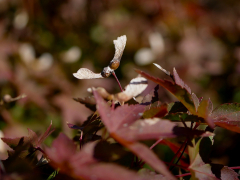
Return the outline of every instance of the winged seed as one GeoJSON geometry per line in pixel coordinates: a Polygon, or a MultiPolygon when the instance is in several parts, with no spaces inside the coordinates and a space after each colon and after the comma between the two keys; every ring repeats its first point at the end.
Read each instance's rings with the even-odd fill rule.
{"type": "MultiPolygon", "coordinates": [[[[124,50],[126,45],[127,38],[126,35],[125,35],[118,37],[116,41],[115,39],[113,42],[115,46],[115,52],[114,57],[110,62],[110,63],[116,60],[120,61],[124,50]]],[[[78,73],[73,73],[73,76],[79,79],[91,79],[104,78],[101,73],[95,73],[90,70],[86,68],[81,68],[76,72],[78,73]]],[[[107,70],[107,72],[112,73],[113,69],[111,69],[108,65],[107,70]]]]}
{"type": "Polygon", "coordinates": [[[117,40],[114,40],[113,42],[115,46],[115,52],[114,57],[112,61],[115,59],[120,61],[124,50],[126,45],[127,38],[126,35],[124,35],[119,37],[118,36],[117,40]]]}

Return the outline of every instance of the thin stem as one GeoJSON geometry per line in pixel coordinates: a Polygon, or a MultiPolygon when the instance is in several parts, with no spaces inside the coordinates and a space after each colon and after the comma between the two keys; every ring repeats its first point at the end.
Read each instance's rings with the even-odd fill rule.
{"type": "Polygon", "coordinates": [[[193,127],[193,123],[195,122],[191,121],[191,128],[190,126],[191,130],[193,127]]]}
{"type": "MultiPolygon", "coordinates": [[[[190,171],[188,167],[183,166],[179,165],[175,165],[175,166],[185,170],[190,171]]],[[[169,162],[165,162],[165,164],[170,165],[170,163],[169,162]]]]}
{"type": "Polygon", "coordinates": [[[187,142],[187,137],[186,139],[182,145],[180,147],[172,159],[168,166],[168,168],[172,167],[170,166],[173,165],[173,161],[174,161],[178,154],[187,142]]]}
{"type": "MultiPolygon", "coordinates": [[[[184,148],[176,163],[174,164],[177,164],[180,160],[183,155],[184,152],[187,146],[188,142],[188,140],[185,144],[184,148]]],[[[172,170],[174,167],[171,169],[172,170]]]]}
{"type": "Polygon", "coordinates": [[[200,125],[197,121],[193,129],[194,130],[200,125]]]}
{"type": "Polygon", "coordinates": [[[178,177],[182,177],[191,175],[191,173],[186,173],[185,174],[177,175],[174,176],[178,177]]]}
{"type": "Polygon", "coordinates": [[[161,138],[157,140],[150,148],[151,149],[153,149],[157,144],[163,140],[163,138],[161,138]]]}
{"type": "Polygon", "coordinates": [[[113,99],[112,102],[111,110],[114,110],[115,108],[115,104],[113,99]]]}
{"type": "Polygon", "coordinates": [[[116,80],[122,92],[123,92],[122,86],[121,85],[114,71],[112,71],[112,73],[116,80]]]}
{"type": "Polygon", "coordinates": [[[180,119],[183,124],[185,128],[188,128],[186,124],[181,117],[180,119]]]}
{"type": "Polygon", "coordinates": [[[80,136],[79,140],[80,144],[80,150],[82,147],[83,135],[83,131],[80,131],[80,136]]]}
{"type": "Polygon", "coordinates": [[[39,150],[41,152],[45,155],[47,154],[39,147],[38,147],[36,148],[35,149],[35,150],[39,150]]]}

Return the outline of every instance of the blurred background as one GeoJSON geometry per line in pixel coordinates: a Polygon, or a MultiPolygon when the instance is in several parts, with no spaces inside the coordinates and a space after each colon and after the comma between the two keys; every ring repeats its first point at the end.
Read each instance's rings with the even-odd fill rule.
{"type": "MultiPolygon", "coordinates": [[[[92,112],[82,105],[72,100],[73,97],[84,97],[89,95],[86,88],[103,86],[109,93],[116,93],[120,91],[118,85],[113,77],[98,80],[78,80],[72,76],[81,66],[96,72],[101,72],[103,68],[107,66],[114,54],[113,40],[122,35],[127,35],[127,44],[122,58],[121,66],[115,71],[123,87],[127,85],[129,81],[138,75],[133,69],[137,68],[164,79],[164,74],[151,63],[157,63],[170,72],[175,67],[181,77],[198,97],[211,98],[214,108],[223,103],[234,102],[240,102],[240,0],[197,0],[193,1],[185,0],[101,0],[0,0],[0,97],[7,101],[8,95],[15,97],[25,94],[26,98],[0,106],[0,128],[5,137],[16,137],[27,135],[27,127],[40,134],[44,132],[51,122],[57,130],[46,140],[47,145],[62,131],[70,135],[72,131],[67,128],[66,122],[75,123],[82,123],[92,112]]],[[[240,151],[239,134],[217,128],[212,158],[221,163],[231,166],[239,165],[240,157],[236,154],[240,151]]],[[[176,100],[160,87],[160,100],[170,102],[176,100]]],[[[4,149],[5,147],[1,145],[0,153],[2,158],[6,156],[4,149]]]]}

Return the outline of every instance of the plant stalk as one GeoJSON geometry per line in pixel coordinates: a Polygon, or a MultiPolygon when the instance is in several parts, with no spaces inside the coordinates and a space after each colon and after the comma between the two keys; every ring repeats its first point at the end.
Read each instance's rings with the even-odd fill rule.
{"type": "Polygon", "coordinates": [[[121,85],[114,71],[112,71],[112,73],[116,80],[122,92],[123,92],[122,86],[121,85]]]}

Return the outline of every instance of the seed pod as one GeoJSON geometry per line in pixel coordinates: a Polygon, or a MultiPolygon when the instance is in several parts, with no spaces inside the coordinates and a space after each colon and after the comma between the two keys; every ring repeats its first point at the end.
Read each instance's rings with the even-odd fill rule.
{"type": "Polygon", "coordinates": [[[105,77],[109,77],[111,74],[113,70],[108,66],[109,67],[105,67],[101,73],[102,76],[105,77]]]}
{"type": "Polygon", "coordinates": [[[120,61],[118,60],[113,59],[110,63],[109,66],[111,69],[115,70],[119,67],[120,63],[120,61]]]}

